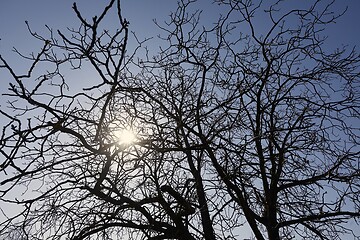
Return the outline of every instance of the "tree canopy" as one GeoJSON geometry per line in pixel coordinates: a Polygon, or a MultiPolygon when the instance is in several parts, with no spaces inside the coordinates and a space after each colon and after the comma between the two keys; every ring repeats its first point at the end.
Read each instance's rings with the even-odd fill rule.
{"type": "Polygon", "coordinates": [[[290,7],[283,1],[213,0],[220,13],[211,23],[202,21],[204,17],[195,0],[181,0],[166,22],[154,22],[160,30],[158,49],[147,45],[148,39],[137,38],[119,0],[109,0],[107,6],[91,19],[86,19],[74,2],[73,9],[79,21],[79,28],[59,31],[47,26],[48,34],[41,35],[32,30],[30,23],[26,23],[32,36],[44,45],[40,51],[29,55],[14,50],[31,65],[24,74],[0,55],[0,70],[9,73],[9,89],[2,97],[7,100],[7,108],[0,109],[1,117],[7,123],[2,127],[0,150],[0,206],[4,215],[0,224],[0,238],[11,239],[228,239],[244,239],[250,231],[253,239],[340,239],[344,236],[360,237],[348,223],[358,223],[360,212],[360,175],[359,120],[360,100],[359,55],[355,49],[342,46],[333,50],[326,47],[327,37],[322,35],[324,30],[344,13],[333,13],[331,1],[314,0],[306,7],[290,7]],[[116,14],[117,20],[112,27],[102,23],[109,14],[116,14]],[[4,213],[7,206],[16,207],[17,213],[10,215],[4,213]],[[266,23],[259,27],[258,14],[266,15],[266,23]],[[137,44],[132,52],[129,48],[130,41],[137,44]],[[87,75],[70,74],[86,71],[87,75]]]}

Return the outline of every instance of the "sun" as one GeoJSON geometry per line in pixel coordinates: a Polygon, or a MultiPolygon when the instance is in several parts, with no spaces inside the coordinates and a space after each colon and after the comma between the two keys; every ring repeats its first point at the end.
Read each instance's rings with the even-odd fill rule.
{"type": "Polygon", "coordinates": [[[123,129],[125,130],[121,130],[116,133],[116,136],[120,145],[129,145],[135,142],[136,140],[136,136],[132,130],[128,129],[123,129]]]}

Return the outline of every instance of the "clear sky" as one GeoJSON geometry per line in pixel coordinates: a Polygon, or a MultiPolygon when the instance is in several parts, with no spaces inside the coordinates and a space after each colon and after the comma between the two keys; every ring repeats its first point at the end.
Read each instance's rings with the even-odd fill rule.
{"type": "MultiPolygon", "coordinates": [[[[0,53],[4,55],[14,46],[24,50],[37,50],[32,48],[31,39],[26,31],[25,20],[29,21],[32,27],[39,32],[45,29],[44,25],[46,24],[56,29],[63,29],[69,26],[77,26],[76,17],[71,8],[74,0],[7,0],[0,0],[0,39],[0,53]]],[[[149,36],[153,35],[154,26],[152,19],[156,18],[160,20],[168,16],[169,10],[175,9],[176,5],[176,0],[123,0],[123,15],[130,21],[131,29],[141,36],[149,36]]],[[[336,7],[340,12],[348,5],[348,11],[336,24],[331,26],[329,33],[331,41],[335,44],[350,44],[352,45],[360,43],[360,33],[357,29],[360,22],[360,0],[337,0],[336,7]]],[[[78,6],[86,16],[90,17],[99,12],[107,1],[89,0],[77,0],[78,6]]],[[[205,8],[211,0],[200,0],[201,3],[205,8]]],[[[290,3],[299,3],[299,0],[286,0],[290,3]]],[[[210,21],[212,16],[208,14],[204,14],[210,21]]],[[[214,13],[214,22],[217,16],[214,13]]]]}
{"type": "MultiPolygon", "coordinates": [[[[56,29],[65,29],[65,27],[78,26],[78,23],[75,14],[72,9],[72,4],[75,0],[64,0],[60,1],[54,0],[0,0],[0,35],[2,39],[1,46],[2,51],[12,45],[24,44],[28,40],[26,30],[25,19],[38,31],[44,30],[46,24],[56,29]]],[[[151,28],[153,25],[152,19],[157,18],[162,18],[168,15],[169,10],[176,8],[176,1],[162,0],[125,0],[122,2],[123,13],[124,17],[130,21],[132,30],[141,35],[152,35],[151,28]]],[[[108,1],[88,0],[77,0],[77,5],[84,15],[90,19],[92,16],[100,13],[108,1]]]]}
{"type": "MultiPolygon", "coordinates": [[[[66,32],[66,27],[78,27],[79,23],[72,9],[73,0],[0,0],[0,53],[11,65],[16,67],[16,69],[25,71],[30,66],[23,62],[16,54],[11,51],[14,46],[23,53],[28,55],[32,52],[36,52],[42,47],[42,43],[33,39],[28,32],[25,21],[28,21],[33,31],[40,33],[47,33],[44,25],[47,25],[55,30],[59,29],[66,32]]],[[[130,22],[130,30],[135,32],[137,36],[141,39],[148,37],[155,37],[160,32],[153,23],[153,19],[157,19],[160,23],[168,19],[169,12],[176,9],[177,0],[122,0],[122,7],[123,16],[130,22]]],[[[348,45],[353,46],[357,45],[360,50],[360,31],[357,30],[360,23],[360,0],[337,0],[333,10],[336,12],[342,12],[347,8],[345,15],[339,19],[336,24],[329,25],[326,32],[329,36],[328,41],[329,47],[334,49],[342,45],[348,45]]],[[[82,13],[89,19],[93,16],[101,12],[107,1],[91,0],[76,0],[78,6],[82,13]]],[[[205,20],[212,23],[216,21],[218,17],[218,13],[215,8],[210,8],[212,0],[200,0],[198,6],[202,8],[203,12],[203,16],[205,20]]],[[[8,76],[2,71],[0,71],[0,82],[1,84],[0,93],[2,93],[8,88],[8,76]]],[[[285,2],[291,6],[299,6],[310,1],[304,0],[286,0],[285,2]]],[[[104,25],[108,24],[110,29],[114,27],[114,23],[118,23],[114,16],[109,16],[104,25]]],[[[258,17],[257,22],[259,28],[265,27],[267,22],[258,17]]],[[[153,40],[148,43],[152,47],[157,48],[158,41],[153,40]]],[[[0,107],[4,105],[0,98],[0,107]]],[[[130,42],[130,47],[135,45],[130,42]]]]}
{"type": "MultiPolygon", "coordinates": [[[[75,0],[0,0],[0,54],[17,68],[25,70],[27,66],[22,66],[17,56],[11,52],[12,47],[15,47],[26,54],[37,51],[41,48],[41,43],[33,39],[27,31],[25,21],[27,20],[34,31],[39,33],[46,32],[45,24],[54,29],[64,30],[68,27],[77,27],[79,24],[72,9],[72,4],[75,0]]],[[[130,30],[135,32],[141,38],[157,36],[156,28],[152,20],[156,18],[160,22],[168,19],[169,11],[176,8],[176,0],[123,0],[123,16],[130,21],[130,30]]],[[[329,35],[329,46],[333,48],[343,45],[358,46],[358,52],[360,52],[360,33],[359,29],[360,19],[360,0],[337,0],[335,11],[342,12],[347,6],[348,9],[344,16],[338,20],[336,24],[330,25],[326,33],[329,35]]],[[[83,14],[89,18],[101,12],[107,1],[103,0],[76,0],[79,8],[83,14]]],[[[0,93],[3,93],[8,87],[8,82],[7,75],[0,71],[0,93]]],[[[208,21],[215,22],[217,19],[217,14],[211,14],[214,9],[203,9],[208,11],[204,16],[208,21]]],[[[211,0],[200,0],[200,6],[206,7],[211,0]]],[[[300,1],[308,1],[306,0],[287,0],[290,4],[295,3],[299,5],[300,1]]],[[[111,29],[112,19],[110,16],[106,22],[111,29]]],[[[4,106],[0,95],[0,107],[4,106]]],[[[3,124],[0,118],[0,127],[3,124]]]]}

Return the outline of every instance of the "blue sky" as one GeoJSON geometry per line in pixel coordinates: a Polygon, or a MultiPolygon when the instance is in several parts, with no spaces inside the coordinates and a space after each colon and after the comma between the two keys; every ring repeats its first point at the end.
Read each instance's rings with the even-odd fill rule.
{"type": "MultiPolygon", "coordinates": [[[[27,20],[35,31],[40,32],[45,31],[45,24],[55,29],[60,29],[64,30],[67,27],[77,27],[78,23],[75,15],[71,8],[74,0],[64,0],[60,1],[54,0],[1,0],[0,5],[0,53],[4,56],[12,56],[11,52],[11,48],[15,46],[20,50],[27,52],[37,51],[37,43],[28,35],[24,21],[27,20]]],[[[168,16],[170,10],[175,9],[176,5],[176,0],[123,0],[123,14],[130,22],[131,28],[139,37],[153,36],[156,29],[151,19],[157,18],[160,22],[168,16]]],[[[335,11],[343,11],[348,5],[348,10],[346,14],[334,24],[329,27],[327,33],[329,36],[329,43],[336,45],[346,44],[355,45],[360,43],[360,33],[357,29],[357,26],[360,22],[360,0],[339,0],[335,5],[335,11]]],[[[100,12],[106,1],[90,0],[76,0],[77,4],[84,14],[88,18],[100,12]]],[[[216,21],[217,14],[212,14],[208,11],[203,15],[210,21],[216,21]]],[[[210,0],[201,0],[199,6],[205,7],[209,5],[210,0]]],[[[291,4],[301,5],[298,0],[286,0],[291,4]]],[[[111,24],[111,21],[106,22],[111,24]]]]}
{"type": "MultiPolygon", "coordinates": [[[[24,54],[29,54],[32,52],[36,52],[42,47],[42,43],[33,39],[27,31],[25,21],[28,21],[33,31],[47,34],[45,24],[54,29],[59,29],[66,32],[66,27],[78,27],[79,23],[72,9],[73,0],[0,0],[0,53],[8,62],[19,70],[25,71],[29,66],[16,55],[11,49],[15,47],[24,54]]],[[[156,19],[161,23],[169,18],[169,12],[176,9],[177,0],[122,0],[122,6],[123,16],[130,21],[130,30],[135,32],[137,36],[141,39],[148,37],[155,37],[160,32],[152,21],[156,19]]],[[[325,33],[329,35],[328,42],[328,46],[332,50],[343,45],[347,45],[351,46],[360,45],[360,33],[357,29],[357,25],[360,24],[360,0],[337,0],[333,9],[336,12],[341,12],[348,7],[348,9],[344,16],[337,20],[336,24],[329,25],[325,33]]],[[[101,12],[107,1],[91,0],[77,0],[78,7],[88,19],[101,12]]],[[[218,14],[215,9],[209,7],[212,0],[200,0],[198,6],[204,9],[203,16],[205,20],[212,23],[217,20],[218,14]]],[[[8,77],[3,70],[0,74],[1,85],[0,94],[8,87],[8,77]]],[[[103,27],[111,29],[117,21],[114,15],[108,17],[103,27]]],[[[300,0],[285,0],[290,7],[303,5],[300,0]]],[[[257,21],[259,28],[265,27],[267,22],[258,17],[257,21]]],[[[153,40],[147,43],[155,49],[158,47],[159,42],[153,40]]],[[[306,0],[303,0],[303,4],[310,3],[306,0]]],[[[131,41],[130,46],[134,47],[133,41],[131,41]]],[[[0,105],[3,105],[1,100],[0,105]]]]}
{"type": "MultiPolygon", "coordinates": [[[[30,38],[28,36],[24,22],[26,20],[38,31],[44,30],[46,24],[56,29],[63,29],[68,26],[77,26],[76,17],[71,8],[74,0],[64,0],[60,1],[54,0],[1,0],[0,5],[0,38],[2,39],[0,43],[0,50],[2,54],[15,45],[21,48],[29,47],[30,38]]],[[[141,35],[152,35],[152,31],[155,29],[151,19],[156,18],[160,20],[168,16],[168,12],[176,6],[176,0],[123,0],[123,15],[130,21],[132,30],[141,35]]],[[[360,32],[356,30],[357,26],[360,22],[360,1],[356,0],[340,0],[335,4],[336,10],[341,11],[348,5],[348,12],[334,25],[329,28],[329,34],[333,43],[340,43],[356,44],[360,42],[360,32]]],[[[90,0],[77,0],[78,5],[85,15],[89,17],[100,12],[106,1],[90,0]]],[[[199,5],[208,6],[209,0],[201,0],[199,5]]],[[[291,4],[299,3],[299,0],[286,0],[291,4]]],[[[207,19],[213,17],[206,14],[207,19]]],[[[215,19],[216,14],[212,15],[215,19]]]]}
{"type": "MultiPolygon", "coordinates": [[[[27,20],[34,29],[39,32],[45,29],[45,23],[55,29],[60,29],[64,30],[67,27],[77,27],[78,23],[75,14],[72,9],[73,0],[64,0],[60,1],[54,0],[34,0],[30,1],[24,0],[2,0],[0,3],[0,36],[1,40],[0,45],[1,52],[6,51],[14,45],[24,49],[29,47],[28,43],[31,39],[26,31],[25,19],[27,20]]],[[[176,6],[176,1],[160,0],[123,0],[123,14],[131,23],[132,30],[138,32],[139,35],[151,35],[151,26],[154,26],[152,19],[156,18],[166,16],[170,8],[176,6]]],[[[106,1],[90,0],[80,0],[76,1],[79,8],[86,17],[90,18],[95,14],[99,14],[105,5],[106,1]]]]}
{"type": "MultiPolygon", "coordinates": [[[[75,15],[72,9],[73,0],[0,0],[0,53],[12,64],[17,68],[25,70],[27,66],[22,64],[18,57],[10,50],[15,47],[26,54],[38,51],[42,44],[34,40],[27,31],[25,20],[29,22],[33,30],[39,33],[46,32],[45,24],[55,29],[59,29],[64,30],[68,27],[77,27],[78,23],[75,15]]],[[[135,32],[141,38],[157,36],[156,28],[152,20],[157,18],[160,23],[168,16],[170,10],[175,10],[176,4],[176,0],[123,0],[123,14],[130,22],[130,30],[135,32]]],[[[348,5],[348,10],[344,16],[338,20],[336,24],[330,25],[326,32],[329,36],[329,47],[334,48],[343,45],[358,46],[358,51],[360,51],[360,33],[357,28],[360,23],[360,0],[338,0],[335,6],[335,11],[343,11],[348,5]]],[[[101,11],[106,1],[92,0],[77,0],[78,6],[82,13],[89,18],[101,11]]],[[[0,71],[1,94],[8,86],[8,82],[7,75],[0,71]]],[[[204,15],[208,21],[214,22],[217,18],[217,14],[211,14],[214,9],[204,9],[208,11],[204,15]]],[[[200,0],[200,6],[208,6],[211,0],[200,0]]],[[[290,4],[299,4],[300,1],[306,2],[307,0],[288,0],[290,4]]],[[[111,24],[116,20],[110,16],[106,22],[112,28],[111,24]]],[[[0,96],[0,105],[3,106],[3,102],[0,96]]],[[[2,122],[0,118],[0,126],[2,122]]]]}

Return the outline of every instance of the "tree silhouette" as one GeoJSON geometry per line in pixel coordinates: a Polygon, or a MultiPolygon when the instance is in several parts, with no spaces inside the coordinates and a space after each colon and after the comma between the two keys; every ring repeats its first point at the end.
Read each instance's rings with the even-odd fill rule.
{"type": "Polygon", "coordinates": [[[1,144],[1,169],[0,197],[3,206],[16,206],[18,212],[1,223],[0,236],[9,239],[131,239],[242,239],[248,227],[256,239],[338,239],[345,234],[357,235],[347,224],[358,220],[360,215],[359,116],[359,56],[355,50],[344,48],[328,51],[325,38],[321,34],[324,28],[341,16],[332,14],[332,3],[317,0],[306,8],[287,9],[281,0],[269,5],[255,1],[214,0],[222,12],[215,25],[203,26],[201,11],[192,10],[197,1],[181,0],[167,23],[156,23],[162,31],[160,51],[154,55],[145,47],[147,43],[131,35],[129,22],[123,17],[119,0],[111,0],[102,12],[90,20],[85,19],[74,3],[73,9],[81,24],[78,29],[71,29],[66,33],[48,28],[49,36],[38,35],[27,25],[32,36],[44,44],[40,51],[29,56],[16,52],[31,63],[26,74],[18,74],[15,66],[11,66],[0,56],[0,67],[12,76],[6,97],[8,108],[0,111],[7,123],[2,127],[1,144]],[[120,143],[116,132],[130,128],[137,137],[133,142],[120,143]],[[117,13],[118,22],[114,29],[104,29],[102,23],[111,10],[117,13]],[[267,15],[266,30],[258,30],[257,15],[267,15]],[[131,54],[128,50],[129,39],[137,41],[138,46],[131,54]],[[88,72],[85,78],[70,73],[88,72]]]}

